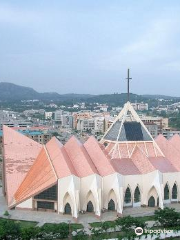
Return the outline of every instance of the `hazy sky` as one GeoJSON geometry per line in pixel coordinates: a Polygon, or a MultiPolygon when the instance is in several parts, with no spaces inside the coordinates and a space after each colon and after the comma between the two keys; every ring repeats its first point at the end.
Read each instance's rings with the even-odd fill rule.
{"type": "Polygon", "coordinates": [[[129,66],[133,79],[131,85],[131,91],[140,94],[146,93],[153,94],[157,93],[180,96],[180,0],[138,0],[64,0],[33,0],[29,1],[21,0],[0,0],[0,81],[10,82],[31,87],[41,92],[48,91],[55,91],[61,93],[85,93],[98,94],[120,92],[126,92],[126,84],[125,80],[127,72],[129,66]]]}

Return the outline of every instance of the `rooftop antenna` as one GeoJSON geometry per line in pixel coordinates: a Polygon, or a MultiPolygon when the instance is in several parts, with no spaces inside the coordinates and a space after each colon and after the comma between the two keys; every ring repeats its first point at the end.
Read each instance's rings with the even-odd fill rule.
{"type": "Polygon", "coordinates": [[[127,78],[127,99],[129,103],[130,100],[130,80],[133,78],[130,78],[130,72],[128,68],[127,76],[126,80],[127,78]]]}

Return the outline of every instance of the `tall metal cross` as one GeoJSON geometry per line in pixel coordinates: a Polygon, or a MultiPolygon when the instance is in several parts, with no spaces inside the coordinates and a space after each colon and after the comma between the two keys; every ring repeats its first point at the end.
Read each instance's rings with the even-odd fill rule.
{"type": "Polygon", "coordinates": [[[130,78],[130,72],[128,68],[127,76],[126,80],[127,78],[127,100],[130,101],[130,80],[133,78],[130,78]]]}

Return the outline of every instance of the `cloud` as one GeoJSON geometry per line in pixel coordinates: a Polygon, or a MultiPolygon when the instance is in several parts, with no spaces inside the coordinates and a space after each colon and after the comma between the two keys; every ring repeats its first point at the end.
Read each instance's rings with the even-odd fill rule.
{"type": "Polygon", "coordinates": [[[148,67],[156,68],[157,66],[156,64],[158,61],[159,65],[162,60],[163,62],[165,58],[171,58],[172,54],[172,49],[174,49],[174,43],[173,45],[174,38],[177,34],[178,25],[180,24],[180,20],[177,18],[172,19],[168,18],[164,19],[160,19],[154,20],[151,23],[147,25],[146,31],[139,33],[137,38],[132,42],[117,49],[112,52],[107,56],[102,59],[100,59],[97,65],[100,69],[113,70],[117,70],[121,67],[125,67],[132,66],[137,68],[148,67]]]}

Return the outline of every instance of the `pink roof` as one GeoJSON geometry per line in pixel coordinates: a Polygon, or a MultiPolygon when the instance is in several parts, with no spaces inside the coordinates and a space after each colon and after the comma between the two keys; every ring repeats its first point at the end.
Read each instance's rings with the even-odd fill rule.
{"type": "Polygon", "coordinates": [[[131,158],[133,162],[142,174],[145,174],[153,171],[156,170],[150,162],[148,158],[146,156],[139,148],[139,147],[136,146],[136,147],[131,157],[131,158]]]}
{"type": "Polygon", "coordinates": [[[11,201],[14,194],[23,180],[39,153],[42,148],[42,145],[23,135],[6,126],[3,126],[3,134],[4,152],[5,170],[6,186],[7,196],[8,206],[11,201]]]}
{"type": "Polygon", "coordinates": [[[64,146],[65,149],[74,166],[75,169],[79,177],[85,177],[89,175],[96,174],[98,174],[98,172],[93,163],[91,159],[84,146],[73,136],[69,139],[69,140],[64,146]]]}
{"type": "Polygon", "coordinates": [[[169,160],[163,157],[156,157],[152,158],[149,158],[150,161],[152,165],[162,173],[173,172],[177,172],[177,170],[169,160]]]}
{"type": "Polygon", "coordinates": [[[72,174],[77,176],[77,174],[71,161],[65,150],[64,146],[54,137],[46,144],[46,146],[47,150],[53,165],[58,177],[59,178],[68,177],[66,176],[72,175],[72,174]]]}
{"type": "Polygon", "coordinates": [[[37,194],[54,185],[57,181],[57,177],[46,150],[45,146],[41,151],[36,160],[23,181],[15,194],[14,199],[15,197],[16,204],[26,200],[27,199],[37,194]]]}
{"type": "Polygon", "coordinates": [[[180,136],[177,134],[176,133],[173,137],[168,140],[177,150],[180,150],[180,136]]]}
{"type": "Polygon", "coordinates": [[[115,173],[115,171],[110,161],[109,156],[106,156],[104,150],[103,152],[99,144],[96,139],[92,136],[84,143],[84,146],[94,164],[98,171],[101,176],[104,176],[109,175],[115,173]]]}
{"type": "Polygon", "coordinates": [[[106,150],[111,158],[113,159],[116,158],[126,158],[130,157],[135,149],[136,146],[138,146],[144,154],[148,156],[148,157],[163,156],[159,150],[153,142],[129,142],[123,143],[125,142],[120,143],[119,141],[118,145],[115,143],[109,143],[109,144],[106,148],[106,150]],[[111,149],[115,146],[116,146],[113,150],[111,149]]]}
{"type": "Polygon", "coordinates": [[[180,150],[179,150],[175,147],[174,146],[172,143],[174,141],[169,141],[161,135],[159,135],[156,139],[156,141],[158,145],[164,154],[166,158],[170,161],[177,170],[180,171],[180,150]]]}
{"type": "Polygon", "coordinates": [[[112,164],[117,172],[123,175],[137,175],[141,174],[141,173],[132,160],[133,159],[127,158],[123,158],[121,159],[115,159],[111,160],[112,162],[112,164]]]}

